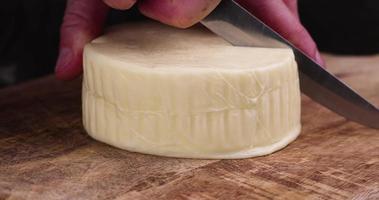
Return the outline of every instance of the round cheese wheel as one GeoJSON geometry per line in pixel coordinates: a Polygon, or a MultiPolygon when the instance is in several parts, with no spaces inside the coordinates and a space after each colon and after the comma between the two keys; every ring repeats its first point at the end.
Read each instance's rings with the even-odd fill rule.
{"type": "Polygon", "coordinates": [[[240,47],[233,46],[204,28],[199,26],[188,29],[178,29],[152,22],[134,22],[110,28],[105,34],[86,45],[84,52],[84,76],[82,93],[84,126],[89,135],[95,139],[120,148],[135,152],[174,157],[220,159],[244,158],[269,154],[284,147],[296,138],[300,131],[300,94],[297,67],[293,53],[290,49],[283,49],[240,47]]]}

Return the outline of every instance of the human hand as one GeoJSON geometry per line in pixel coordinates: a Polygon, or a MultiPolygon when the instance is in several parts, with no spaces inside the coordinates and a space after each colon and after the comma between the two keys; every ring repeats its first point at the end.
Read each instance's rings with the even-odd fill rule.
{"type": "MultiPolygon", "coordinates": [[[[68,0],[61,31],[60,51],[55,71],[57,78],[63,80],[69,80],[79,76],[82,72],[82,63],[83,49],[86,44],[99,35],[102,31],[109,7],[117,9],[126,10],[138,2],[136,0],[68,0]]],[[[297,12],[297,0],[238,0],[238,2],[289,40],[317,61],[322,64],[316,45],[306,30],[301,24],[297,12]]],[[[182,28],[188,27],[198,22],[212,11],[218,4],[221,0],[194,0],[190,1],[182,0],[178,0],[174,1],[170,0],[139,0],[138,5],[139,9],[144,15],[170,25],[182,28]]]]}

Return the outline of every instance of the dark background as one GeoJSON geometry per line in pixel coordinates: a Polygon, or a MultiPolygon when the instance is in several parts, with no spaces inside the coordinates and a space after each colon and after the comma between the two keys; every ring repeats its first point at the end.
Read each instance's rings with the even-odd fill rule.
{"type": "MultiPolygon", "coordinates": [[[[65,5],[65,0],[13,0],[1,2],[0,10],[0,87],[2,87],[48,74],[54,72],[54,67],[58,52],[59,36],[59,27],[62,21],[65,5]]],[[[379,52],[379,0],[299,0],[299,10],[302,22],[312,35],[319,47],[321,51],[339,54],[373,54],[379,52]]],[[[108,17],[107,25],[120,23],[128,19],[140,17],[139,12],[132,8],[132,11],[120,12],[122,11],[112,11],[108,17]]]]}

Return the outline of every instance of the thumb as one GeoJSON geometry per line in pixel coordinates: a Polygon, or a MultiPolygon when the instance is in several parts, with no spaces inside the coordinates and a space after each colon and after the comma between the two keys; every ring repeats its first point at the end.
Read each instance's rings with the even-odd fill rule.
{"type": "Polygon", "coordinates": [[[89,42],[101,33],[108,9],[108,7],[100,0],[68,0],[67,3],[64,17],[60,32],[60,47],[58,59],[56,64],[55,73],[57,78],[63,80],[69,80],[74,78],[81,74],[82,70],[82,58],[84,45],[89,42]]]}
{"type": "Polygon", "coordinates": [[[146,16],[157,20],[163,23],[182,28],[188,27],[198,22],[205,17],[218,5],[221,0],[190,0],[192,1],[184,0],[158,0],[144,0],[139,2],[139,7],[140,11],[146,16]]]}

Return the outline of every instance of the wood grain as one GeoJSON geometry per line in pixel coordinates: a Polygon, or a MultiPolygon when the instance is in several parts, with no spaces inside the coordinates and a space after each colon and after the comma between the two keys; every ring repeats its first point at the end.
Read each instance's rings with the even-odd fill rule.
{"type": "MultiPolygon", "coordinates": [[[[166,158],[139,154],[117,149],[93,140],[86,135],[81,123],[80,80],[66,83],[57,81],[51,76],[45,78],[0,90],[0,199],[222,199],[379,199],[379,131],[367,128],[342,118],[304,97],[302,101],[302,121],[303,127],[301,135],[298,139],[283,150],[268,156],[239,160],[199,160],[166,158]]],[[[355,57],[341,57],[324,55],[330,69],[374,103],[379,106],[379,56],[355,57]]]]}

